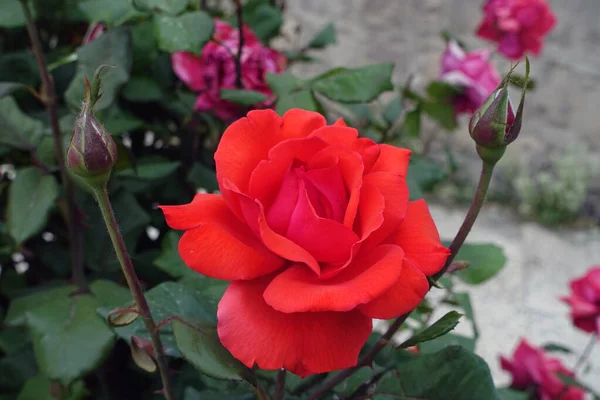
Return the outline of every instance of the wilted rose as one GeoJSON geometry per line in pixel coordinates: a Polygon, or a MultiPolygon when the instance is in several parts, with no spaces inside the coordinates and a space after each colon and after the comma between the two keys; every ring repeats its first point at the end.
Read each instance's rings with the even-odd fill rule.
{"type": "Polygon", "coordinates": [[[563,365],[559,359],[548,356],[542,349],[532,346],[524,339],[522,339],[511,360],[501,356],[501,367],[512,375],[512,383],[511,387],[524,391],[534,393],[534,398],[540,400],[584,400],[584,391],[577,387],[567,387],[565,383],[560,379],[559,374],[569,377],[573,377],[573,373],[563,365]]]}
{"type": "Polygon", "coordinates": [[[490,49],[481,49],[466,53],[455,41],[449,41],[446,50],[443,54],[441,60],[441,67],[440,80],[456,86],[462,89],[461,93],[453,98],[452,101],[457,114],[465,113],[470,115],[477,110],[497,87],[501,81],[501,77],[490,61],[490,49]]]}
{"type": "Polygon", "coordinates": [[[591,333],[600,333],[600,266],[594,266],[582,277],[571,281],[570,285],[572,292],[570,296],[560,298],[571,306],[571,315],[574,325],[581,330],[591,333]]]}
{"type": "Polygon", "coordinates": [[[530,52],[534,55],[539,55],[543,46],[543,38],[555,27],[556,19],[552,10],[546,0],[488,0],[483,7],[484,17],[477,30],[477,35],[481,37],[498,43],[498,51],[510,59],[517,60],[523,57],[525,53],[530,52]]]}
{"type": "MultiPolygon", "coordinates": [[[[217,117],[228,120],[241,116],[243,108],[232,102],[221,99],[220,89],[236,89],[236,60],[239,44],[239,30],[224,22],[217,19],[215,25],[214,41],[205,44],[200,57],[188,52],[176,52],[172,54],[171,59],[174,72],[190,89],[199,93],[195,105],[195,109],[214,112],[217,117]]],[[[273,95],[265,79],[268,72],[275,73],[281,72],[285,67],[287,62],[284,56],[275,50],[265,47],[248,27],[244,25],[243,32],[244,41],[241,58],[242,84],[244,89],[257,91],[269,96],[273,95]]]]}
{"type": "Polygon", "coordinates": [[[222,195],[199,194],[187,205],[161,207],[171,228],[186,231],[179,243],[179,253],[188,267],[211,277],[231,281],[218,307],[218,334],[224,346],[244,364],[272,370],[283,368],[302,376],[353,366],[372,329],[372,318],[390,319],[411,311],[422,299],[430,287],[427,278],[441,269],[449,253],[441,244],[436,227],[423,200],[410,201],[406,177],[410,151],[387,145],[379,145],[367,138],[358,138],[358,132],[340,121],[329,127],[321,114],[293,108],[281,117],[271,110],[252,111],[225,130],[215,156],[217,177],[222,195]]]}

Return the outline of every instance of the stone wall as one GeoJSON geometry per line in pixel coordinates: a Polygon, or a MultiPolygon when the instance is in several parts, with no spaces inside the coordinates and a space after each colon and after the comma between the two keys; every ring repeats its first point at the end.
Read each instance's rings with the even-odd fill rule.
{"type": "MultiPolygon", "coordinates": [[[[465,41],[471,49],[489,44],[475,37],[474,32],[480,20],[482,0],[288,0],[286,4],[286,18],[302,27],[302,37],[305,41],[328,22],[334,22],[339,43],[317,53],[322,63],[294,66],[294,71],[301,75],[310,76],[335,66],[358,66],[375,62],[392,61],[396,63],[394,78],[397,83],[403,82],[409,74],[414,74],[416,86],[437,77],[440,55],[445,46],[439,32],[447,29],[465,41]]],[[[526,116],[520,139],[510,149],[511,161],[525,162],[538,169],[547,168],[553,157],[563,153],[569,144],[577,144],[594,153],[600,152],[600,30],[600,0],[550,0],[559,22],[547,40],[542,56],[532,59],[532,72],[539,85],[528,97],[526,116]]],[[[463,162],[473,166],[471,175],[476,177],[476,156],[464,122],[461,130],[451,137],[454,149],[464,154],[463,162]]],[[[500,56],[495,56],[495,61],[500,71],[505,72],[511,64],[500,56]]],[[[448,140],[448,134],[438,132],[440,141],[448,140]]],[[[599,181],[593,184],[600,189],[599,181]]]]}

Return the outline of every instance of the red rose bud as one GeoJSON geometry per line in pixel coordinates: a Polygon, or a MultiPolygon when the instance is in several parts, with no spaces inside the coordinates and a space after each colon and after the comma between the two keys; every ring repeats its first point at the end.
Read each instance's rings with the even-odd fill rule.
{"type": "MultiPolygon", "coordinates": [[[[98,120],[93,113],[93,107],[98,97],[97,90],[91,89],[87,78],[84,78],[86,87],[85,98],[82,110],[76,119],[72,137],[67,150],[66,160],[68,168],[75,174],[82,178],[89,186],[96,187],[105,185],[109,178],[112,169],[117,159],[117,149],[116,144],[109,133],[98,120]]],[[[99,88],[99,69],[94,77],[93,88],[99,88]]]]}
{"type": "Polygon", "coordinates": [[[529,76],[529,62],[526,58],[526,72],[520,101],[516,113],[508,92],[508,84],[512,69],[507,75],[498,88],[493,92],[479,109],[472,116],[469,123],[469,132],[471,136],[477,144],[477,150],[483,161],[494,165],[503,155],[507,145],[513,142],[518,136],[521,129],[525,95],[529,76]]]}

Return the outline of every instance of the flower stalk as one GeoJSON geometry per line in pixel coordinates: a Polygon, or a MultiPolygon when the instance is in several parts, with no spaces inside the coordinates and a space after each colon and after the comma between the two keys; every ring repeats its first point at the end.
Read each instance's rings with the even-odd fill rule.
{"type": "Polygon", "coordinates": [[[75,198],[75,192],[73,182],[67,171],[65,164],[59,160],[64,160],[63,142],[59,124],[58,110],[56,100],[56,92],[53,78],[48,69],[39,37],[39,33],[35,24],[28,4],[26,0],[20,0],[26,20],[26,26],[28,34],[39,71],[42,84],[42,93],[38,98],[42,101],[48,113],[53,139],[55,155],[57,159],[66,200],[67,214],[66,220],[68,232],[72,271],[72,279],[80,292],[87,291],[87,284],[84,272],[83,256],[82,225],[75,198]]]}
{"type": "Polygon", "coordinates": [[[175,400],[168,371],[168,366],[162,343],[147,301],[142,290],[141,285],[126,247],[112,208],[106,187],[93,189],[93,193],[98,203],[114,248],[118,259],[133,297],[136,304],[136,309],[139,313],[151,338],[153,348],[156,356],[156,360],[163,385],[163,391],[164,395],[167,400],[175,400]]]}
{"type": "Polygon", "coordinates": [[[235,0],[236,14],[239,35],[238,42],[238,48],[237,53],[235,57],[236,77],[236,86],[239,90],[244,88],[242,80],[242,53],[244,44],[243,25],[243,14],[241,2],[240,0],[235,0]]]}

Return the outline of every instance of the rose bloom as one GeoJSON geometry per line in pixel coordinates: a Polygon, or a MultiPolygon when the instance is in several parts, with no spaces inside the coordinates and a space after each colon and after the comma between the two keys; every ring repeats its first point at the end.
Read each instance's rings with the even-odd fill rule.
{"type": "Polygon", "coordinates": [[[551,31],[556,23],[556,19],[548,3],[544,0],[488,0],[483,7],[484,17],[477,30],[477,35],[481,37],[498,43],[498,51],[510,59],[517,60],[523,57],[526,52],[530,52],[537,56],[541,51],[543,44],[543,37],[551,31]]]}
{"type": "Polygon", "coordinates": [[[594,266],[582,277],[571,281],[570,285],[572,292],[570,296],[560,298],[571,306],[571,317],[575,326],[584,331],[591,333],[600,333],[600,266],[594,266]]]}
{"type": "Polygon", "coordinates": [[[452,100],[456,114],[472,114],[481,106],[492,92],[497,88],[501,81],[501,77],[490,61],[490,49],[480,49],[467,53],[454,41],[449,41],[446,50],[443,54],[441,60],[441,67],[440,80],[458,87],[462,88],[462,93],[456,96],[452,100]]]}
{"type": "MultiPolygon", "coordinates": [[[[215,24],[214,40],[205,45],[200,57],[188,52],[176,52],[172,54],[171,59],[174,72],[190,89],[199,93],[195,105],[195,109],[205,111],[213,111],[216,116],[225,120],[229,120],[239,117],[244,108],[232,102],[220,99],[220,89],[236,89],[236,60],[239,44],[239,30],[224,22],[216,19],[215,24]]],[[[285,68],[287,61],[283,55],[272,49],[264,47],[249,27],[243,26],[243,33],[244,40],[241,59],[242,81],[244,89],[257,91],[269,96],[273,95],[265,80],[267,72],[276,73],[280,72],[285,68]]]]}
{"type": "Polygon", "coordinates": [[[231,281],[218,306],[218,335],[223,345],[244,364],[270,370],[283,368],[302,376],[355,366],[359,352],[372,331],[372,318],[390,319],[409,312],[422,300],[429,288],[428,277],[441,269],[449,253],[441,244],[436,227],[423,200],[410,201],[406,178],[410,151],[387,145],[379,145],[367,138],[358,138],[357,130],[346,126],[341,120],[329,127],[321,114],[293,108],[281,117],[271,110],[256,110],[231,125],[224,133],[215,155],[217,178],[222,195],[198,194],[189,205],[161,207],[171,229],[185,230],[178,247],[182,260],[197,272],[214,278],[231,281]]]}
{"type": "Polygon", "coordinates": [[[510,373],[513,379],[511,387],[524,391],[534,390],[536,400],[584,400],[585,391],[580,388],[576,387],[567,387],[558,376],[558,374],[564,375],[570,377],[574,377],[573,372],[564,367],[562,363],[559,359],[548,356],[542,349],[532,346],[524,339],[522,339],[511,360],[501,356],[501,364],[502,368],[510,373]]]}

